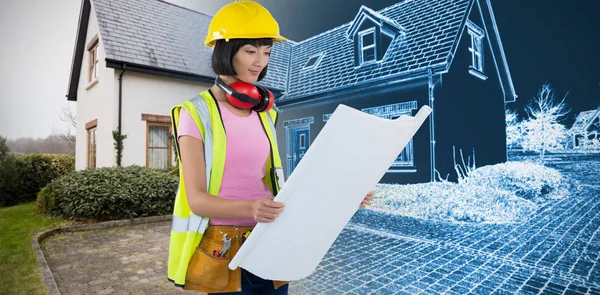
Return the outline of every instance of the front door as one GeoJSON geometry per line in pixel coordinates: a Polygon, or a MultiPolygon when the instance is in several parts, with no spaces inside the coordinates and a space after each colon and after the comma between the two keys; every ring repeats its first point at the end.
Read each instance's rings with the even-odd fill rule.
{"type": "Polygon", "coordinates": [[[304,156],[310,145],[310,125],[314,123],[314,117],[305,117],[284,121],[283,125],[286,130],[286,154],[287,178],[289,176],[304,156]]]}
{"type": "Polygon", "coordinates": [[[291,173],[303,157],[310,145],[310,133],[308,127],[303,127],[301,128],[293,129],[291,133],[292,140],[291,141],[291,162],[288,168],[288,175],[291,173]]]}

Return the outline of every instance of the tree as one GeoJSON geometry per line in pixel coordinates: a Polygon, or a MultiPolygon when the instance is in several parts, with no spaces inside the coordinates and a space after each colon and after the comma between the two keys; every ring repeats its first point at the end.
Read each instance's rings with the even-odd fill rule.
{"type": "Polygon", "coordinates": [[[506,132],[506,140],[507,148],[512,149],[521,146],[523,138],[521,130],[521,125],[519,121],[518,122],[518,117],[516,111],[506,108],[505,112],[506,132]]]}
{"type": "Polygon", "coordinates": [[[6,206],[15,195],[18,190],[19,186],[19,180],[17,174],[17,169],[15,157],[11,154],[9,146],[7,144],[7,140],[4,136],[0,136],[0,206],[6,206]]]}
{"type": "Polygon", "coordinates": [[[560,124],[561,119],[569,113],[565,100],[568,94],[568,92],[559,103],[557,102],[554,91],[549,83],[545,83],[536,96],[531,99],[525,109],[529,118],[521,124],[524,136],[522,145],[525,150],[530,150],[539,152],[542,161],[546,151],[562,149],[567,138],[567,131],[564,125],[560,124]]]}
{"type": "Polygon", "coordinates": [[[7,141],[6,137],[0,136],[0,162],[1,162],[8,157],[10,150],[9,146],[7,145],[7,141]]]}
{"type": "MultiPolygon", "coordinates": [[[[76,136],[72,131],[70,127],[64,131],[53,128],[52,134],[60,137],[63,141],[67,143],[70,150],[69,154],[75,155],[76,140],[76,136]]],[[[63,107],[62,112],[59,116],[61,121],[68,123],[72,128],[76,130],[77,125],[76,116],[69,107],[63,107]]]]}

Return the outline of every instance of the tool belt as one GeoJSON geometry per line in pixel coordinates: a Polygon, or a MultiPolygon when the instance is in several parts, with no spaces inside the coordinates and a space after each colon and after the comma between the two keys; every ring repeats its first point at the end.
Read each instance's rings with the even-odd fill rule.
{"type": "MultiPolygon", "coordinates": [[[[188,265],[186,276],[185,290],[192,290],[209,293],[238,292],[242,291],[241,282],[241,267],[231,271],[228,267],[231,260],[237,253],[242,244],[255,226],[239,226],[209,225],[206,230],[188,265]]],[[[275,289],[289,282],[273,281],[275,289]]]]}

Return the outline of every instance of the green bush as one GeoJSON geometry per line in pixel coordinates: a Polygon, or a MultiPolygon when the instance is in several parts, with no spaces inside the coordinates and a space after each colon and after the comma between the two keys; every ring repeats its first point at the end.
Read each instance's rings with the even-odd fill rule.
{"type": "Polygon", "coordinates": [[[41,189],[37,196],[37,200],[36,202],[37,208],[37,212],[41,214],[47,214],[53,210],[55,208],[54,203],[53,192],[52,187],[54,187],[50,184],[41,189]]]}
{"type": "Polygon", "coordinates": [[[472,185],[477,185],[511,191],[518,197],[538,203],[544,202],[551,199],[555,199],[563,197],[567,194],[568,188],[565,186],[569,185],[564,181],[560,172],[552,168],[546,167],[540,164],[532,162],[507,162],[499,164],[481,167],[471,172],[465,182],[472,185]]]}
{"type": "Polygon", "coordinates": [[[179,176],[179,166],[177,165],[173,166],[170,166],[166,168],[153,168],[156,170],[163,173],[167,173],[169,175],[179,176]]]}
{"type": "MultiPolygon", "coordinates": [[[[0,203],[4,206],[14,205],[25,202],[35,201],[39,191],[54,179],[70,172],[74,171],[75,160],[74,156],[57,154],[27,154],[15,158],[14,163],[15,168],[9,168],[12,174],[8,185],[12,186],[8,193],[2,193],[0,203]]],[[[12,167],[7,164],[6,167],[12,167]]]]}
{"type": "Polygon", "coordinates": [[[171,214],[178,185],[178,177],[152,169],[136,166],[116,167],[89,169],[69,174],[55,180],[38,195],[38,206],[40,213],[58,215],[66,218],[104,220],[112,220],[171,214]]]}

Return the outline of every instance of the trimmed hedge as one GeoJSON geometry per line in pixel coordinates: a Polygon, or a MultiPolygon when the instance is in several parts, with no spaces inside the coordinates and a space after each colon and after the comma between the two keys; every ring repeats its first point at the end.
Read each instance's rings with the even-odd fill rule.
{"type": "Polygon", "coordinates": [[[2,175],[3,183],[0,187],[0,206],[10,206],[25,202],[35,201],[39,191],[54,179],[74,171],[75,162],[75,158],[69,155],[55,154],[28,154],[17,157],[12,160],[6,160],[0,169],[2,175]]]}
{"type": "Polygon", "coordinates": [[[157,170],[138,166],[129,166],[127,167],[110,167],[84,170],[69,174],[55,180],[41,191],[38,195],[38,212],[42,214],[48,214],[75,219],[113,220],[172,214],[179,178],[157,170]]]}

